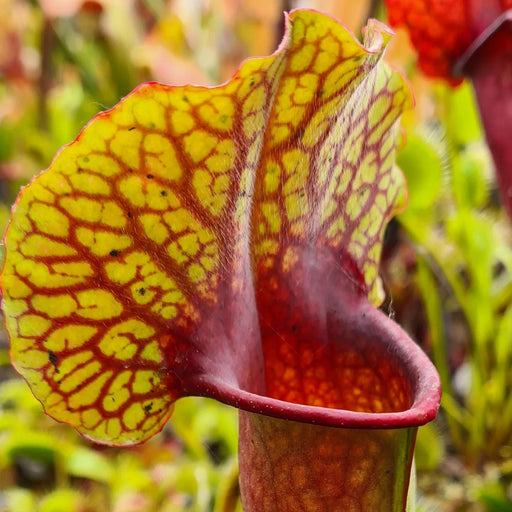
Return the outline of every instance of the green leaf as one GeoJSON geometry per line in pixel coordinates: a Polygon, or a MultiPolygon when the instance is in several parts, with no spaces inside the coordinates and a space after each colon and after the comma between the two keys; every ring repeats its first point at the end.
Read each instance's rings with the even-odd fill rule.
{"type": "Polygon", "coordinates": [[[34,460],[49,464],[53,464],[57,456],[61,454],[61,447],[55,441],[54,437],[45,433],[28,431],[16,432],[12,433],[8,440],[0,445],[0,454],[6,455],[11,460],[17,457],[22,456],[34,460]]]}
{"type": "Polygon", "coordinates": [[[83,510],[83,499],[77,491],[69,489],[59,489],[46,495],[41,501],[38,512],[79,512],[83,510]]]}
{"type": "Polygon", "coordinates": [[[433,145],[426,140],[415,135],[408,136],[407,145],[397,154],[397,163],[404,173],[407,182],[409,193],[409,199],[408,210],[419,210],[428,208],[432,206],[438,195],[441,187],[442,171],[443,168],[441,158],[433,145]]]}
{"type": "Polygon", "coordinates": [[[415,456],[416,468],[420,471],[426,471],[436,469],[442,460],[445,454],[442,437],[433,422],[422,426],[418,430],[415,451],[415,456]]]}
{"type": "Polygon", "coordinates": [[[449,127],[450,135],[452,141],[456,147],[465,146],[471,143],[482,139],[482,130],[477,107],[471,86],[468,82],[464,82],[460,87],[447,89],[447,100],[446,104],[447,112],[447,123],[449,127]]]}
{"type": "Polygon", "coordinates": [[[510,500],[507,496],[504,487],[497,482],[493,482],[480,489],[478,492],[478,500],[486,505],[486,512],[512,512],[512,504],[510,500]]]}
{"type": "Polygon", "coordinates": [[[485,170],[489,167],[489,157],[482,146],[474,146],[458,153],[458,165],[454,165],[452,179],[453,192],[457,205],[461,208],[475,209],[483,207],[488,199],[490,188],[490,184],[488,179],[485,174],[485,170]]]}
{"type": "Polygon", "coordinates": [[[109,459],[96,451],[84,447],[80,447],[73,450],[71,454],[66,459],[65,463],[66,471],[72,476],[91,479],[96,481],[108,483],[114,475],[114,467],[109,459]]]}
{"type": "Polygon", "coordinates": [[[6,509],[2,508],[2,512],[36,512],[36,503],[35,496],[29,489],[11,488],[4,491],[6,509]]]}

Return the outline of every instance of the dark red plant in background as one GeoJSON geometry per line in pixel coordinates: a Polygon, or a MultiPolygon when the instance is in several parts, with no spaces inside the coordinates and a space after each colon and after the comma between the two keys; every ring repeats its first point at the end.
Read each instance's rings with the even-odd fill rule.
{"type": "Polygon", "coordinates": [[[512,147],[510,140],[512,129],[512,0],[385,0],[388,10],[389,21],[394,26],[407,26],[410,32],[411,39],[418,52],[420,68],[429,76],[448,80],[453,85],[459,84],[464,75],[472,80],[488,142],[495,163],[502,199],[508,213],[512,218],[512,147]]]}

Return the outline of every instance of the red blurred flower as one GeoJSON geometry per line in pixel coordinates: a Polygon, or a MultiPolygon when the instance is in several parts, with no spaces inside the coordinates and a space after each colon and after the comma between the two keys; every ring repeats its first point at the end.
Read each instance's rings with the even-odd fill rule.
{"type": "Polygon", "coordinates": [[[474,41],[478,39],[493,22],[497,18],[512,7],[512,0],[385,0],[388,10],[389,21],[394,26],[406,26],[409,30],[411,39],[419,55],[419,67],[427,76],[447,79],[453,84],[459,83],[463,79],[456,75],[453,70],[454,66],[469,48],[474,41]]]}
{"type": "Polygon", "coordinates": [[[419,54],[419,68],[428,76],[447,79],[454,86],[466,76],[472,80],[488,144],[493,156],[503,203],[512,219],[512,148],[509,139],[512,128],[512,0],[386,0],[390,24],[397,26],[405,25],[409,30],[412,41],[419,54]]]}

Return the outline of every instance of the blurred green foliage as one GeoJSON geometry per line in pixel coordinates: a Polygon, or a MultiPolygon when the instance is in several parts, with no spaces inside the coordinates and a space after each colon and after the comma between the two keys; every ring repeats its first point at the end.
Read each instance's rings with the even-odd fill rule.
{"type": "Polygon", "coordinates": [[[437,135],[422,138],[416,137],[397,158],[407,177],[411,199],[409,207],[400,217],[400,221],[418,248],[417,284],[425,304],[434,360],[443,380],[443,406],[447,416],[453,445],[470,466],[479,467],[486,461],[499,459],[502,451],[512,448],[512,381],[509,368],[512,360],[512,307],[512,256],[511,233],[508,219],[493,201],[491,165],[476,119],[476,112],[468,84],[457,89],[442,91],[443,113],[437,135]],[[456,340],[449,338],[449,311],[460,312],[467,331],[456,340]],[[460,342],[461,359],[455,362],[452,345],[460,342]]]}
{"type": "MultiPolygon", "coordinates": [[[[434,468],[441,463],[446,449],[456,452],[470,472],[483,473],[491,467],[505,463],[512,454],[512,274],[512,233],[509,221],[498,203],[491,162],[479,124],[477,111],[469,84],[454,89],[437,86],[438,117],[435,125],[416,126],[405,149],[398,155],[397,162],[405,173],[409,187],[410,201],[408,209],[398,219],[415,247],[415,262],[412,285],[421,298],[428,327],[424,340],[425,346],[430,346],[433,359],[441,376],[443,388],[442,417],[446,423],[446,436],[434,435],[430,430],[420,430],[416,455],[422,466],[434,468]]],[[[499,472],[491,478],[492,483],[477,483],[483,486],[473,497],[489,511],[510,510],[511,472],[499,472]]]]}
{"type": "Polygon", "coordinates": [[[236,453],[237,449],[237,415],[235,410],[223,406],[211,400],[196,398],[182,399],[177,405],[172,421],[163,432],[144,445],[127,449],[101,447],[90,444],[65,425],[58,424],[43,414],[41,407],[23,381],[17,379],[0,382],[0,510],[7,512],[29,512],[176,511],[202,512],[208,510],[219,512],[235,512],[237,493],[236,453]]]}

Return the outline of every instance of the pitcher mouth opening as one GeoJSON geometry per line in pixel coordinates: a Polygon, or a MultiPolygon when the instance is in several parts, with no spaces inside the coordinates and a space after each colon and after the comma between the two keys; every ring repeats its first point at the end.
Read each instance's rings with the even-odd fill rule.
{"type": "Polygon", "coordinates": [[[333,427],[382,429],[420,426],[434,419],[439,408],[441,392],[440,380],[435,368],[425,353],[400,327],[380,311],[367,304],[343,328],[345,334],[351,333],[345,344],[338,344],[336,354],[329,354],[335,364],[334,355],[340,361],[351,362],[351,366],[339,366],[336,375],[344,375],[353,379],[351,387],[349,378],[340,389],[338,402],[328,402],[319,394],[316,399],[311,395],[303,394],[290,397],[274,392],[280,385],[267,383],[265,394],[255,393],[248,387],[244,388],[221,377],[198,376],[194,386],[195,393],[213,398],[239,409],[278,418],[333,427]]]}

